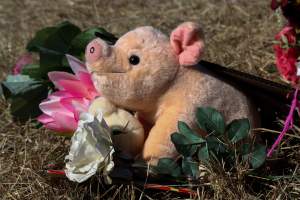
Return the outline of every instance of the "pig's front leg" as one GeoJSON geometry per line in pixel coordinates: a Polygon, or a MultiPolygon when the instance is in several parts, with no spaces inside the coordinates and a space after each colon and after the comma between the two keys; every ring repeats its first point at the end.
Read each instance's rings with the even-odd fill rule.
{"type": "Polygon", "coordinates": [[[143,152],[143,158],[151,164],[155,166],[160,158],[169,157],[174,158],[178,154],[171,140],[171,134],[177,131],[177,125],[179,118],[181,112],[179,107],[173,106],[163,111],[150,131],[148,137],[145,142],[143,152]]]}

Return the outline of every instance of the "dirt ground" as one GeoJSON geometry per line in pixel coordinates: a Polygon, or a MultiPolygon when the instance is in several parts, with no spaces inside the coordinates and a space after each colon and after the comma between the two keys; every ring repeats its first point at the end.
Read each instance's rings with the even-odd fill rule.
{"type": "MultiPolygon", "coordinates": [[[[137,26],[151,25],[168,33],[180,23],[186,21],[194,21],[202,24],[206,38],[206,51],[203,59],[264,77],[273,79],[276,74],[269,75],[266,71],[274,65],[274,57],[272,49],[274,34],[278,32],[283,22],[281,18],[271,11],[268,0],[171,0],[167,1],[155,0],[65,0],[0,0],[0,80],[3,80],[10,71],[17,57],[25,52],[25,46],[36,31],[46,26],[50,26],[65,20],[71,21],[83,29],[95,26],[101,26],[118,36],[137,26]]],[[[79,185],[60,178],[52,178],[44,173],[45,166],[51,163],[61,162],[67,151],[67,142],[40,128],[36,128],[31,122],[24,125],[14,123],[9,114],[9,107],[4,100],[0,100],[0,199],[135,199],[140,197],[140,190],[133,185],[110,186],[107,193],[100,184],[94,184],[88,183],[79,185]]],[[[261,192],[246,190],[245,182],[240,182],[234,186],[237,192],[233,194],[229,190],[228,181],[221,180],[224,177],[215,177],[217,181],[209,183],[212,191],[207,192],[200,186],[198,199],[228,199],[272,199],[278,197],[278,199],[289,199],[289,193],[299,194],[298,165],[292,172],[293,179],[284,179],[275,183],[267,184],[265,191],[261,192]]],[[[174,197],[169,193],[151,193],[143,195],[143,199],[169,199],[173,198],[180,199],[180,196],[174,197]]]]}

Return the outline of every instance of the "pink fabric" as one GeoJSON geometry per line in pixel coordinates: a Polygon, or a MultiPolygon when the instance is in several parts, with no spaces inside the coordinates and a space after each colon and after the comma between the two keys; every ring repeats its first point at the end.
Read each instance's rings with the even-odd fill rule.
{"type": "Polygon", "coordinates": [[[21,73],[21,72],[25,65],[26,66],[28,64],[32,63],[33,59],[32,58],[32,54],[30,53],[26,53],[21,56],[19,58],[13,68],[13,75],[17,75],[21,73]]]}
{"type": "Polygon", "coordinates": [[[293,116],[295,111],[297,107],[298,105],[299,107],[298,100],[298,89],[296,89],[294,94],[294,98],[293,98],[289,113],[285,121],[284,126],[282,131],[269,151],[268,150],[267,156],[270,157],[275,149],[280,143],[284,136],[287,132],[289,130],[293,127],[293,120],[294,122],[293,116]]]}
{"type": "Polygon", "coordinates": [[[51,72],[48,74],[49,78],[54,84],[59,91],[53,93],[49,95],[47,99],[40,104],[40,108],[43,113],[38,119],[47,128],[58,132],[67,133],[71,133],[75,131],[78,123],[80,112],[87,111],[90,104],[96,97],[100,95],[96,90],[91,79],[91,76],[86,69],[84,64],[80,61],[74,57],[67,55],[67,58],[70,65],[75,74],[75,75],[69,73],[63,72],[51,72]]]}
{"type": "Polygon", "coordinates": [[[103,48],[100,43],[98,38],[96,39],[95,39],[88,44],[85,51],[86,61],[89,63],[93,63],[99,59],[102,55],[103,48]]]}
{"type": "Polygon", "coordinates": [[[174,51],[178,56],[180,65],[188,66],[197,64],[200,60],[203,52],[204,46],[203,39],[199,38],[199,34],[197,28],[198,27],[190,26],[186,25],[188,24],[183,24],[174,30],[171,35],[170,39],[171,45],[174,50],[174,51]]]}

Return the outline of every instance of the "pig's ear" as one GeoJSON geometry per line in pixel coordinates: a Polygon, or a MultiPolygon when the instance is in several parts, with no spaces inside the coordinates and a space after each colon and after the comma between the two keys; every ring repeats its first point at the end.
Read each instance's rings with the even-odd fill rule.
{"type": "Polygon", "coordinates": [[[200,60],[203,53],[204,47],[203,34],[201,29],[199,25],[195,23],[191,22],[185,22],[177,27],[176,29],[172,31],[170,38],[171,45],[174,51],[178,57],[180,65],[186,66],[193,65],[197,64],[200,60]]]}

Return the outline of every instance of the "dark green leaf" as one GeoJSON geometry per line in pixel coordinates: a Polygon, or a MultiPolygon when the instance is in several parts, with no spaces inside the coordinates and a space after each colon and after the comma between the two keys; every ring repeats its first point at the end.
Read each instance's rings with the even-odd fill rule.
{"type": "Polygon", "coordinates": [[[209,149],[207,143],[205,145],[199,148],[197,155],[199,160],[204,162],[208,162],[209,160],[209,149]]]}
{"type": "Polygon", "coordinates": [[[178,122],[178,128],[179,132],[185,136],[191,144],[192,143],[201,143],[205,142],[205,140],[201,138],[201,136],[193,131],[185,122],[179,121],[178,122]]]}
{"type": "Polygon", "coordinates": [[[225,144],[223,142],[217,138],[213,136],[208,136],[206,139],[208,147],[208,148],[210,151],[214,151],[217,154],[223,154],[227,152],[225,144]]]}
{"type": "Polygon", "coordinates": [[[37,32],[34,37],[27,45],[26,49],[29,51],[38,52],[40,47],[44,46],[45,41],[47,40],[48,36],[55,32],[58,29],[55,27],[47,27],[37,32]]]}
{"type": "Polygon", "coordinates": [[[6,80],[2,84],[2,86],[5,98],[10,102],[11,106],[11,112],[14,117],[18,120],[25,121],[31,118],[37,117],[41,112],[38,105],[42,100],[46,98],[48,93],[48,87],[41,82],[33,80],[29,76],[21,75],[17,75],[15,76],[8,76],[6,80]]]}
{"type": "Polygon", "coordinates": [[[234,143],[235,143],[241,140],[246,138],[248,136],[250,129],[250,123],[248,119],[240,119],[236,120],[233,120],[229,125],[228,132],[228,136],[231,142],[234,143]]]}
{"type": "Polygon", "coordinates": [[[110,44],[114,44],[117,39],[116,37],[102,28],[92,28],[83,32],[78,35],[73,39],[69,50],[68,53],[72,55],[76,56],[80,58],[84,55],[86,46],[87,46],[90,41],[96,38],[96,33],[101,33],[103,36],[103,38],[101,38],[110,44]]]}
{"type": "Polygon", "coordinates": [[[159,159],[157,166],[153,168],[160,174],[164,174],[169,175],[175,177],[179,177],[181,175],[181,171],[180,167],[176,162],[176,161],[170,158],[163,158],[159,159]]]}
{"type": "Polygon", "coordinates": [[[182,170],[185,175],[190,177],[197,178],[199,177],[199,163],[193,160],[189,157],[190,158],[184,158],[182,161],[182,170]]]}
{"type": "Polygon", "coordinates": [[[223,116],[216,110],[214,108],[206,107],[199,107],[196,112],[197,122],[200,128],[208,133],[215,132],[216,135],[219,135],[224,134],[225,130],[225,124],[223,116]]]}
{"type": "Polygon", "coordinates": [[[36,80],[40,79],[42,78],[40,66],[37,64],[29,64],[25,66],[24,67],[22,70],[21,74],[23,75],[27,75],[36,80]]]}
{"type": "Polygon", "coordinates": [[[265,162],[266,156],[266,146],[259,144],[255,144],[253,148],[251,149],[249,144],[245,144],[244,146],[243,144],[242,150],[243,158],[242,156],[243,161],[249,161],[252,167],[255,169],[259,167],[265,162]],[[247,153],[248,151],[248,155],[247,153]]]}
{"type": "Polygon", "coordinates": [[[266,146],[258,144],[257,143],[254,147],[251,160],[250,161],[251,164],[254,169],[258,168],[259,167],[265,162],[266,156],[266,146]]]}
{"type": "Polygon", "coordinates": [[[265,70],[269,73],[276,73],[277,72],[277,68],[276,65],[272,64],[273,65],[267,65],[265,68],[265,70]]]}
{"type": "Polygon", "coordinates": [[[196,145],[186,137],[182,134],[178,133],[173,133],[171,136],[171,140],[174,144],[175,148],[176,148],[177,152],[184,156],[192,156],[197,150],[197,145],[196,145]]]}
{"type": "Polygon", "coordinates": [[[36,81],[32,80],[29,76],[25,75],[9,75],[5,78],[7,79],[3,82],[2,81],[3,91],[6,98],[7,99],[14,95],[16,95],[22,92],[32,84],[36,83],[36,81]]]}
{"type": "Polygon", "coordinates": [[[64,64],[65,55],[68,51],[70,47],[72,40],[80,33],[80,29],[76,26],[68,22],[64,22],[52,27],[48,27],[38,32],[35,36],[29,43],[27,46],[27,50],[32,51],[39,52],[40,56],[40,65],[39,72],[40,78],[47,79],[47,73],[56,69],[59,69],[59,71],[69,71],[69,66],[64,64]]]}
{"type": "Polygon", "coordinates": [[[71,68],[67,65],[68,66],[64,65],[65,55],[58,55],[50,54],[40,53],[40,70],[41,78],[48,79],[48,72],[53,71],[59,71],[72,72],[71,68]]]}
{"type": "Polygon", "coordinates": [[[37,32],[34,38],[28,43],[27,48],[28,51],[42,52],[52,54],[64,54],[66,53],[73,38],[80,33],[80,29],[76,26],[75,25],[70,23],[71,22],[63,22],[53,27],[48,27],[41,30],[37,32]]]}
{"type": "Polygon", "coordinates": [[[250,153],[251,147],[251,145],[247,143],[245,143],[241,145],[241,153],[242,155],[246,155],[250,153]]]}

